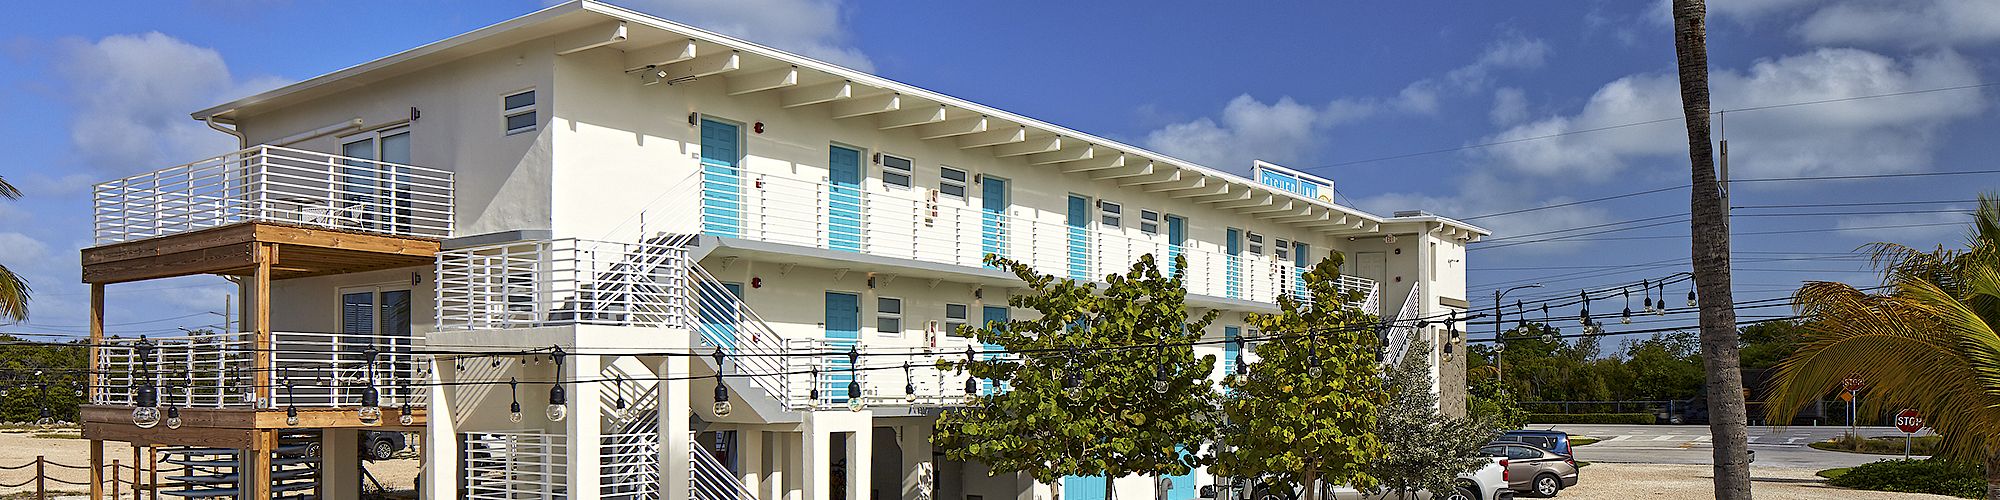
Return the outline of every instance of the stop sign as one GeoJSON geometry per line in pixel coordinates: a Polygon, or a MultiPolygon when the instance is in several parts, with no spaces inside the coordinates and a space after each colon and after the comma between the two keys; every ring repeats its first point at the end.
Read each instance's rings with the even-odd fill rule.
{"type": "Polygon", "coordinates": [[[1864,387],[1864,380],[1857,374],[1851,374],[1843,380],[1842,383],[1844,389],[1849,392],[1857,392],[1864,387]]]}
{"type": "Polygon", "coordinates": [[[1920,430],[1924,427],[1923,422],[1918,412],[1913,409],[1904,409],[1896,415],[1895,420],[1896,427],[1903,432],[1908,433],[1914,433],[1920,430]]]}

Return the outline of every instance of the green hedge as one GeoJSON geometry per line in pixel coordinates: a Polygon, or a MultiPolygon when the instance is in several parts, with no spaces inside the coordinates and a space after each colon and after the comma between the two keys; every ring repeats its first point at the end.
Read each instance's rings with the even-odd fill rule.
{"type": "Polygon", "coordinates": [[[1656,423],[1656,417],[1648,413],[1596,413],[1574,414],[1554,414],[1532,413],[1527,416],[1529,422],[1536,424],[1635,424],[1644,425],[1656,423]]]}
{"type": "Polygon", "coordinates": [[[1985,482],[1978,469],[1934,459],[1920,460],[1883,460],[1851,468],[1847,472],[1829,480],[1829,485],[1867,490],[1937,494],[1968,498],[1982,498],[1985,494],[1985,482]]]}
{"type": "MultiPolygon", "coordinates": [[[[1847,434],[1832,440],[1809,443],[1810,447],[1822,450],[1856,453],[1888,455],[1900,455],[1904,453],[1905,439],[1901,437],[1880,437],[1864,438],[1851,434],[1847,434]]],[[[1911,439],[1911,454],[1927,456],[1935,454],[1942,442],[1942,436],[1922,436],[1911,439]]]]}

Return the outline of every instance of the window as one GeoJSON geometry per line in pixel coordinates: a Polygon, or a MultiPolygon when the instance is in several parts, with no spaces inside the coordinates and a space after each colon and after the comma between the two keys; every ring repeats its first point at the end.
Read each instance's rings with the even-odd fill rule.
{"type": "Polygon", "coordinates": [[[913,162],[909,159],[886,154],[881,154],[881,160],[883,181],[885,185],[907,188],[911,187],[911,181],[913,173],[913,162]]]}
{"type": "Polygon", "coordinates": [[[965,171],[948,167],[940,167],[940,173],[939,190],[943,195],[962,200],[966,197],[967,189],[967,175],[965,171]]]}
{"type": "Polygon", "coordinates": [[[878,297],[876,332],[882,335],[901,335],[903,330],[902,323],[902,298],[878,297]]]}
{"type": "Polygon", "coordinates": [[[535,93],[533,89],[503,96],[502,111],[504,122],[504,134],[509,135],[535,130],[538,123],[536,111],[536,100],[535,93]]]}
{"type": "Polygon", "coordinates": [[[944,328],[947,336],[956,337],[969,337],[959,329],[968,324],[969,312],[969,306],[965,304],[946,303],[945,308],[944,328]]]}
{"type": "Polygon", "coordinates": [[[1290,257],[1290,244],[1287,240],[1281,239],[1276,239],[1273,252],[1275,258],[1281,261],[1288,260],[1290,257]]]}
{"type": "Polygon", "coordinates": [[[1158,224],[1160,217],[1158,212],[1141,209],[1140,216],[1139,229],[1144,233],[1150,235],[1158,234],[1159,230],[1158,224]]]}
{"type": "Polygon", "coordinates": [[[1122,208],[1119,204],[1112,202],[1100,200],[1098,204],[1100,209],[1101,217],[1101,223],[1104,227],[1113,228],[1120,227],[1122,216],[1122,208]]]}
{"type": "Polygon", "coordinates": [[[1261,255],[1263,251],[1263,235],[1251,232],[1246,234],[1248,243],[1247,252],[1252,255],[1261,255]]]}

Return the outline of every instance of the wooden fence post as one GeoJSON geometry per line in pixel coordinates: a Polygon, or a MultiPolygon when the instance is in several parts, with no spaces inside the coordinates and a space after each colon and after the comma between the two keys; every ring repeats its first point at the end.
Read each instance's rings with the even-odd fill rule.
{"type": "Polygon", "coordinates": [[[36,460],[36,496],[37,500],[47,500],[46,479],[46,467],[45,469],[46,460],[45,456],[38,456],[36,460]]]}
{"type": "Polygon", "coordinates": [[[109,477],[111,480],[111,499],[117,499],[121,498],[120,491],[120,481],[119,477],[121,471],[120,460],[114,459],[112,462],[109,477]]]}

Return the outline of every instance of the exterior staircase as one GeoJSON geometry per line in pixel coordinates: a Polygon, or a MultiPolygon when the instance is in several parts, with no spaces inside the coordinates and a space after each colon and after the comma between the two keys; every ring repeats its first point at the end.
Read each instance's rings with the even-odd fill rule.
{"type": "MultiPolygon", "coordinates": [[[[164,475],[156,488],[158,494],[176,498],[200,499],[205,498],[238,498],[246,486],[241,480],[245,465],[235,449],[194,447],[167,447],[159,450],[164,475]]],[[[318,488],[319,457],[310,455],[307,450],[317,448],[318,435],[314,433],[293,433],[281,437],[268,474],[273,499],[313,499],[318,488]]]]}

